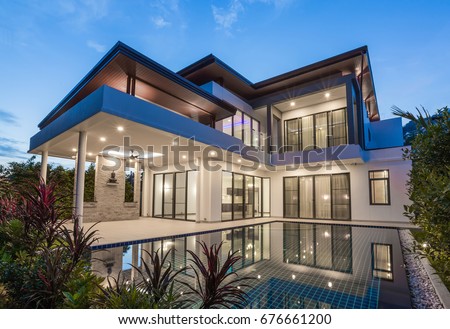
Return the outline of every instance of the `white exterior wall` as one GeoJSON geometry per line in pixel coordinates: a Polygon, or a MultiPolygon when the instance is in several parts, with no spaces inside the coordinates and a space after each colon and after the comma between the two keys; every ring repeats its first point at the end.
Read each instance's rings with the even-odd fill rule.
{"type": "Polygon", "coordinates": [[[411,162],[402,160],[402,148],[393,148],[371,151],[367,151],[369,162],[358,164],[346,164],[344,170],[335,165],[326,167],[325,164],[322,169],[313,172],[303,169],[298,169],[294,171],[282,171],[284,168],[279,167],[277,172],[270,175],[271,179],[271,216],[276,217],[283,217],[283,177],[294,176],[300,176],[324,174],[350,173],[351,211],[351,220],[366,220],[396,222],[406,222],[409,220],[403,215],[404,209],[404,205],[411,204],[406,194],[406,184],[408,179],[407,175],[411,166],[411,162]],[[383,170],[385,169],[389,170],[390,188],[390,205],[370,205],[369,193],[369,181],[368,174],[369,170],[383,170]]]}

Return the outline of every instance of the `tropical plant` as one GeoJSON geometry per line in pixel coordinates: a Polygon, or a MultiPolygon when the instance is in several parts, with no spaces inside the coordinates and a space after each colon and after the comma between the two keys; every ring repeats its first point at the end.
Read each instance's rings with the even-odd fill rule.
{"type": "Polygon", "coordinates": [[[167,261],[167,259],[170,254],[170,250],[161,258],[159,255],[159,250],[151,253],[146,250],[143,250],[149,257],[150,262],[148,263],[141,257],[142,268],[133,266],[140,276],[140,282],[139,286],[149,297],[152,308],[179,308],[185,303],[179,299],[180,295],[174,294],[174,287],[175,279],[185,268],[174,271],[172,263],[167,261]]]}
{"type": "Polygon", "coordinates": [[[189,259],[192,263],[190,267],[194,270],[197,286],[196,288],[185,282],[180,282],[184,285],[195,295],[201,299],[201,303],[200,308],[205,309],[224,307],[227,308],[241,308],[245,306],[247,295],[243,289],[250,287],[247,282],[254,278],[246,277],[238,277],[237,273],[233,272],[233,265],[241,259],[241,256],[237,256],[238,251],[233,252],[229,251],[222,265],[221,258],[221,254],[222,242],[218,245],[214,244],[209,248],[204,241],[200,242],[203,255],[207,258],[205,263],[191,250],[187,251],[193,259],[189,259]]]}
{"type": "Polygon", "coordinates": [[[99,308],[114,309],[145,309],[152,308],[148,295],[133,281],[126,281],[121,272],[119,273],[118,278],[108,277],[106,286],[104,287],[100,285],[100,292],[97,296],[95,302],[95,307],[99,308]]]}
{"type": "Polygon", "coordinates": [[[415,224],[423,230],[423,241],[420,245],[424,254],[429,257],[436,270],[450,288],[450,110],[446,107],[437,111],[436,115],[431,115],[423,108],[415,114],[394,107],[393,114],[411,120],[417,126],[417,133],[412,141],[411,150],[405,148],[404,155],[405,159],[412,161],[412,169],[409,176],[408,187],[408,195],[413,204],[405,206],[405,215],[415,224]]]}

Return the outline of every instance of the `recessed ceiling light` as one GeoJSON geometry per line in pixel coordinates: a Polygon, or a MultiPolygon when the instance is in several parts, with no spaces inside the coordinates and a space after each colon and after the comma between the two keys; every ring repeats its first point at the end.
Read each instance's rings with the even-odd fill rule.
{"type": "Polygon", "coordinates": [[[88,156],[91,156],[94,155],[90,152],[88,152],[88,156]]]}
{"type": "Polygon", "coordinates": [[[227,122],[231,122],[231,119],[228,119],[227,122]]]}
{"type": "Polygon", "coordinates": [[[215,151],[210,151],[209,154],[212,158],[213,157],[217,156],[217,152],[215,151]]]}
{"type": "Polygon", "coordinates": [[[105,142],[106,140],[106,138],[104,137],[100,137],[100,141],[105,142]]]}
{"type": "Polygon", "coordinates": [[[295,106],[295,102],[293,101],[291,101],[290,104],[290,106],[295,106]]]}
{"type": "Polygon", "coordinates": [[[263,165],[259,164],[258,168],[261,168],[262,166],[263,165]]]}
{"type": "Polygon", "coordinates": [[[328,282],[327,286],[328,284],[328,287],[332,288],[331,287],[333,286],[332,282],[328,282]]]}
{"type": "Polygon", "coordinates": [[[72,148],[72,151],[75,152],[78,150],[76,148],[72,148]]]}
{"type": "Polygon", "coordinates": [[[125,130],[124,129],[122,126],[118,126],[117,129],[117,130],[121,132],[125,130]]]}
{"type": "Polygon", "coordinates": [[[182,159],[186,159],[187,158],[186,155],[182,155],[182,159]]]}
{"type": "Polygon", "coordinates": [[[330,97],[330,93],[328,91],[326,94],[325,92],[325,97],[328,98],[330,97]]]}
{"type": "Polygon", "coordinates": [[[238,163],[242,163],[240,162],[243,160],[239,159],[237,161],[238,163]]]}
{"type": "Polygon", "coordinates": [[[292,277],[292,279],[295,279],[296,277],[297,276],[293,274],[292,277]]]}

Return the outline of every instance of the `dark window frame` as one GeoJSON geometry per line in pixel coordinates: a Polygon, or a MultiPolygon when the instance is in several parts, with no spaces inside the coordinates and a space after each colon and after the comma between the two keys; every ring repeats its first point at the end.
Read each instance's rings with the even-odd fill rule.
{"type": "Polygon", "coordinates": [[[313,218],[310,219],[324,219],[322,218],[318,218],[316,212],[316,199],[315,197],[316,181],[315,177],[320,176],[330,176],[330,202],[331,216],[330,220],[338,220],[351,221],[352,217],[351,184],[351,176],[349,172],[342,172],[344,173],[326,174],[311,175],[297,176],[283,176],[283,218],[300,218],[300,177],[313,177],[313,218]],[[333,213],[334,198],[333,197],[333,177],[338,175],[346,175],[348,178],[348,194],[349,198],[348,207],[348,215],[349,213],[348,219],[334,218],[333,213]],[[297,213],[297,217],[286,217],[286,198],[285,180],[288,178],[297,178],[297,213]]]}
{"type": "Polygon", "coordinates": [[[371,245],[371,252],[372,260],[371,258],[372,270],[372,277],[387,281],[394,281],[394,274],[393,267],[394,269],[393,262],[393,244],[379,243],[372,242],[371,245]],[[375,268],[375,259],[374,246],[377,246],[375,245],[384,246],[388,246],[389,248],[389,255],[390,259],[391,269],[390,271],[385,269],[375,268]],[[391,278],[386,278],[374,275],[374,271],[379,271],[385,273],[391,274],[391,278]]]}
{"type": "MultiPolygon", "coordinates": [[[[264,205],[264,189],[263,185],[264,179],[269,179],[269,190],[271,187],[271,183],[270,177],[265,177],[259,176],[249,175],[238,173],[233,172],[228,170],[223,170],[222,172],[221,185],[223,181],[223,172],[231,173],[232,180],[231,209],[231,219],[221,220],[222,221],[231,221],[249,219],[257,218],[270,217],[270,212],[268,216],[264,216],[264,211],[263,213],[264,205]],[[234,178],[235,174],[242,175],[243,177],[243,189],[242,194],[243,192],[242,211],[242,218],[234,218],[234,178]],[[246,186],[245,182],[247,177],[252,177],[253,181],[253,217],[245,217],[245,211],[246,199],[245,194],[246,186]],[[257,177],[261,179],[261,192],[263,193],[263,197],[261,199],[261,207],[260,216],[255,216],[256,211],[255,210],[255,199],[254,178],[257,177]]],[[[270,189],[269,191],[269,212],[271,209],[270,205],[271,201],[270,189]]],[[[223,213],[222,209],[223,207],[221,201],[221,218],[223,213]]]]}
{"type": "Polygon", "coordinates": [[[390,181],[390,174],[389,169],[381,169],[377,170],[370,170],[368,171],[369,185],[369,199],[370,205],[373,205],[390,206],[391,204],[390,181]],[[376,203],[371,200],[373,200],[372,181],[385,181],[387,182],[386,186],[387,190],[387,202],[385,203],[376,203]],[[371,173],[375,173],[376,172],[387,172],[387,177],[379,178],[373,178],[371,177],[371,173]]]}
{"type": "MultiPolygon", "coordinates": [[[[184,221],[196,221],[188,218],[187,212],[188,202],[188,173],[191,172],[198,171],[194,169],[195,170],[189,170],[176,172],[158,173],[153,174],[153,178],[152,185],[153,183],[152,206],[152,217],[158,218],[179,220],[184,221]],[[185,191],[184,195],[185,199],[185,209],[184,218],[176,218],[176,190],[177,190],[176,183],[176,176],[181,173],[185,173],[185,191]],[[171,216],[165,216],[165,193],[164,189],[166,177],[166,175],[171,175],[169,174],[173,175],[172,184],[172,202],[171,209],[172,207],[172,212],[171,216]],[[162,182],[163,187],[162,190],[162,194],[161,203],[162,207],[161,211],[161,215],[155,215],[155,188],[156,190],[155,181],[155,177],[161,174],[163,179],[162,182]]],[[[196,209],[197,214],[200,209],[196,209]]]]}
{"type": "Polygon", "coordinates": [[[306,117],[313,116],[313,122],[312,126],[313,132],[313,149],[320,149],[317,146],[317,140],[316,117],[317,115],[326,114],[327,128],[326,127],[327,134],[326,139],[327,147],[342,145],[348,145],[348,133],[347,106],[342,108],[335,109],[333,110],[320,112],[286,120],[284,120],[284,147],[285,151],[289,152],[296,151],[306,151],[303,143],[303,139],[301,135],[303,131],[302,123],[302,119],[306,117]],[[335,128],[336,124],[333,123],[333,112],[342,111],[342,109],[345,113],[344,118],[344,137],[339,137],[345,139],[346,143],[342,144],[335,145],[334,141],[336,140],[333,133],[333,129],[335,128]],[[294,144],[294,149],[290,150],[289,149],[292,144],[288,144],[288,135],[287,130],[288,123],[288,122],[297,121],[297,132],[298,130],[296,148],[294,144]]]}

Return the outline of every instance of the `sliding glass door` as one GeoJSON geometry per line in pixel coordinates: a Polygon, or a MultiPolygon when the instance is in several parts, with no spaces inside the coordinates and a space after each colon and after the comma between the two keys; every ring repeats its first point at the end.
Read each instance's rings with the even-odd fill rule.
{"type": "Polygon", "coordinates": [[[306,218],[329,219],[338,219],[347,220],[351,218],[350,189],[350,177],[347,172],[342,174],[322,175],[295,177],[285,177],[283,186],[284,204],[284,217],[289,218],[306,218]]]}
{"type": "Polygon", "coordinates": [[[164,218],[186,220],[195,220],[196,216],[197,184],[197,171],[186,171],[188,172],[183,172],[159,174],[154,174],[153,201],[153,216],[164,218]]]}
{"type": "Polygon", "coordinates": [[[222,176],[222,221],[248,218],[266,217],[270,216],[270,179],[247,175],[223,171],[222,176]]]}

